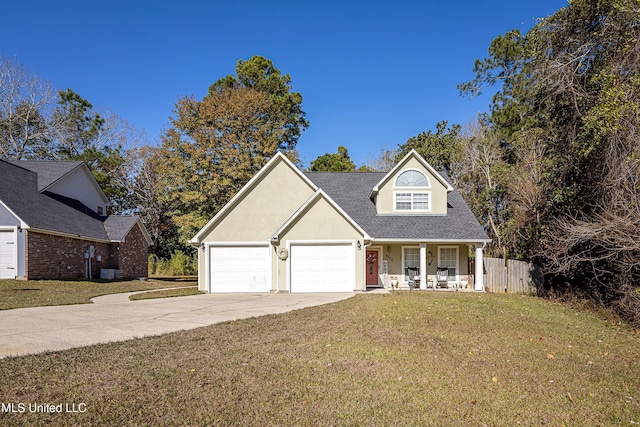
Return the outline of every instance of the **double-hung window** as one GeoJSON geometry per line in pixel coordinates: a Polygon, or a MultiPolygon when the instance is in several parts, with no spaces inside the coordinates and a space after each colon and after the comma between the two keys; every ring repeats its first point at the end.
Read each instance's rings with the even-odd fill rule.
{"type": "Polygon", "coordinates": [[[449,272],[448,275],[448,281],[457,281],[458,263],[458,247],[454,246],[442,246],[438,248],[438,268],[447,268],[449,272]]]}
{"type": "Polygon", "coordinates": [[[396,200],[395,211],[429,211],[430,207],[429,203],[430,195],[429,193],[396,193],[396,200]]]}
{"type": "Polygon", "coordinates": [[[398,212],[428,212],[431,210],[430,201],[430,183],[426,176],[417,170],[408,170],[400,174],[396,180],[395,184],[396,192],[395,190],[394,210],[398,212]]]}

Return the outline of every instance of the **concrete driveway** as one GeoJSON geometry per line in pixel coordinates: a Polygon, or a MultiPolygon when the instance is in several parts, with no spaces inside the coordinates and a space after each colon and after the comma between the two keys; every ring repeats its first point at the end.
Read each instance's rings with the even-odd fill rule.
{"type": "Polygon", "coordinates": [[[0,358],[4,357],[55,350],[61,350],[101,343],[124,340],[201,327],[225,321],[285,312],[303,308],[336,302],[354,296],[349,293],[279,294],[207,294],[192,296],[131,301],[128,296],[139,292],[100,296],[93,299],[93,304],[89,304],[28,308],[0,311],[0,358]]]}

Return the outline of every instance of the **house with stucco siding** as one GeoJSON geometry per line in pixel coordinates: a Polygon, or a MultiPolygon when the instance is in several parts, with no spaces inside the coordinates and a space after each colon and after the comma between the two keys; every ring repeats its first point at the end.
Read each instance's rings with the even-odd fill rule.
{"type": "Polygon", "coordinates": [[[192,238],[191,243],[198,247],[199,289],[208,292],[354,292],[376,287],[418,287],[422,289],[484,289],[482,280],[483,248],[489,238],[445,173],[437,171],[416,152],[411,150],[390,172],[302,172],[279,152],[192,238]]]}

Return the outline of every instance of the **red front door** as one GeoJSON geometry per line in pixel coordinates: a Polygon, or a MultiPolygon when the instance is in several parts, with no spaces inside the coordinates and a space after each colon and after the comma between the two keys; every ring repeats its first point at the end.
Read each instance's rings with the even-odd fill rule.
{"type": "Polygon", "coordinates": [[[366,251],[366,286],[378,286],[378,251],[366,251]]]}

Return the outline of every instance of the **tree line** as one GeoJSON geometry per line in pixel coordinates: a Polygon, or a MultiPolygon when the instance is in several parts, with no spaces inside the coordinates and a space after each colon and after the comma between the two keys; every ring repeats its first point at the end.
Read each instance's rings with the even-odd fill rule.
{"type": "Polygon", "coordinates": [[[187,242],[261,168],[279,151],[299,166],[299,155],[296,147],[298,138],[309,125],[302,107],[302,95],[292,90],[290,75],[280,72],[269,59],[259,56],[237,61],[235,73],[222,78],[212,84],[202,100],[187,95],[177,100],[168,128],[161,136],[159,144],[149,144],[142,134],[114,113],[96,111],[91,103],[72,90],[55,90],[50,83],[33,74],[15,59],[0,56],[0,158],[48,160],[80,160],[85,162],[109,198],[111,213],[137,213],[142,217],[155,243],[151,250],[154,259],[168,259],[177,253],[179,258],[195,251],[187,242]]]}
{"type": "Polygon", "coordinates": [[[51,84],[35,75],[15,59],[0,55],[0,158],[48,160],[80,160],[86,163],[112,204],[120,209],[128,209],[132,207],[127,204],[126,192],[114,179],[118,168],[124,160],[124,147],[141,137],[126,121],[111,111],[97,112],[91,103],[72,90],[55,90],[51,84]]]}
{"type": "Polygon", "coordinates": [[[385,150],[369,164],[375,169],[387,170],[410,150],[415,149],[437,168],[444,168],[492,239],[487,249],[488,255],[536,262],[546,275],[542,293],[590,299],[615,310],[630,323],[640,326],[640,5],[637,0],[573,0],[548,18],[541,19],[525,35],[515,29],[497,37],[489,45],[487,58],[475,60],[473,80],[459,85],[461,95],[473,97],[488,89],[495,91],[489,111],[465,127],[443,121],[436,124],[435,131],[422,132],[391,150],[385,150]]]}
{"type": "Polygon", "coordinates": [[[475,78],[459,87],[462,93],[473,96],[488,87],[498,87],[489,112],[482,119],[484,142],[478,141],[479,148],[489,145],[498,155],[486,157],[477,165],[484,168],[487,194],[479,199],[476,211],[497,224],[491,234],[505,252],[515,257],[534,260],[542,265],[546,274],[548,290],[584,294],[616,309],[630,321],[640,326],[640,181],[638,177],[640,161],[640,4],[637,0],[572,0],[568,6],[541,20],[526,35],[514,30],[494,39],[489,47],[489,56],[474,63],[475,78]]]}

